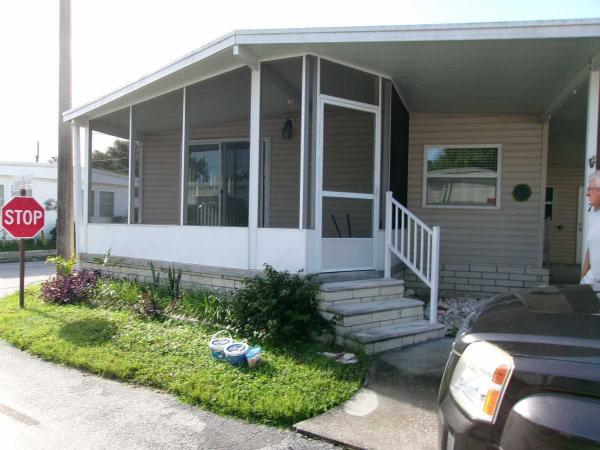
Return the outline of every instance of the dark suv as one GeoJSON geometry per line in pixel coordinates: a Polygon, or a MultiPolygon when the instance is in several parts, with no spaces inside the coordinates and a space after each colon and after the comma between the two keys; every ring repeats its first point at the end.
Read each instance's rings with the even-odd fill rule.
{"type": "Polygon", "coordinates": [[[600,285],[543,287],[499,295],[481,304],[467,319],[456,339],[444,372],[439,394],[439,450],[492,449],[516,450],[525,449],[600,449],[600,285]]]}

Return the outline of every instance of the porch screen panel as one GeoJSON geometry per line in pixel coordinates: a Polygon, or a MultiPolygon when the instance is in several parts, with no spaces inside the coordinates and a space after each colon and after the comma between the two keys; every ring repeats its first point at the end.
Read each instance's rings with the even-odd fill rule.
{"type": "Polygon", "coordinates": [[[183,103],[183,90],[178,90],[140,104],[133,106],[133,126],[135,169],[137,188],[137,201],[134,197],[134,212],[136,200],[138,212],[137,223],[150,224],[180,224],[181,143],[182,135],[183,103]]]}
{"type": "Polygon", "coordinates": [[[499,161],[499,149],[495,147],[483,147],[450,148],[438,147],[430,147],[426,149],[426,204],[430,206],[466,206],[497,207],[497,193],[499,161]]]}
{"type": "Polygon", "coordinates": [[[373,200],[323,197],[322,232],[323,238],[370,238],[373,236],[372,229],[373,215],[372,217],[373,200]]]}
{"type": "Polygon", "coordinates": [[[261,63],[261,104],[260,133],[263,144],[261,149],[259,226],[279,228],[299,228],[301,143],[302,72],[303,64],[301,57],[285,59],[261,63]]]}
{"type": "Polygon", "coordinates": [[[379,77],[344,65],[321,59],[321,77],[320,81],[321,93],[332,96],[375,105],[379,105],[379,77]]]}
{"type": "Polygon", "coordinates": [[[250,104],[250,69],[241,68],[188,87],[186,102],[186,117],[187,137],[185,162],[186,172],[184,199],[184,223],[188,225],[248,227],[248,219],[250,104]]]}
{"type": "Polygon", "coordinates": [[[88,222],[93,223],[127,223],[128,219],[129,184],[129,138],[130,118],[129,107],[90,121],[90,164],[88,200],[88,222]],[[97,200],[94,195],[99,197],[97,200]]]}
{"type": "Polygon", "coordinates": [[[325,104],[324,109],[323,164],[323,191],[332,191],[373,194],[374,152],[375,124],[375,115],[372,113],[325,104]]]}

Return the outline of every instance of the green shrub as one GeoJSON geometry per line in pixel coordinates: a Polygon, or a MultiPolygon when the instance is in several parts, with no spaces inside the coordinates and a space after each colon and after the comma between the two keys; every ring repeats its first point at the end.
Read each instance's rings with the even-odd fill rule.
{"type": "Polygon", "coordinates": [[[330,329],[331,324],[324,319],[318,311],[318,298],[319,287],[309,276],[304,276],[300,273],[292,274],[287,271],[278,271],[265,264],[264,273],[243,281],[243,287],[236,291],[228,304],[230,314],[229,319],[230,324],[239,332],[255,338],[286,344],[310,339],[315,334],[319,334],[330,329]]]}
{"type": "Polygon", "coordinates": [[[138,282],[126,279],[119,279],[103,278],[98,281],[95,295],[91,302],[96,306],[107,307],[113,309],[121,309],[131,307],[139,302],[141,297],[142,289],[138,282]]]}
{"type": "Polygon", "coordinates": [[[182,296],[176,311],[184,316],[203,320],[208,323],[222,325],[227,324],[229,317],[229,312],[227,300],[209,291],[187,291],[182,296]]]}
{"type": "Polygon", "coordinates": [[[48,257],[46,260],[46,264],[53,264],[56,266],[57,274],[62,276],[67,277],[73,273],[78,262],[78,257],[73,255],[70,259],[66,259],[61,256],[57,256],[53,257],[48,257]]]}

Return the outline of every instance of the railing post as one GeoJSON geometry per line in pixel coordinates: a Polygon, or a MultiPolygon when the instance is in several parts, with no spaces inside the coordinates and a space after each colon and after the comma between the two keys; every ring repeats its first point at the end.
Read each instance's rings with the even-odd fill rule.
{"type": "Polygon", "coordinates": [[[392,192],[387,190],[386,195],[386,200],[385,204],[386,206],[385,213],[386,217],[385,222],[385,236],[384,259],[384,276],[387,280],[391,278],[391,249],[392,223],[392,192]]]}
{"type": "Polygon", "coordinates": [[[438,295],[439,273],[440,236],[440,228],[437,226],[432,227],[433,234],[432,238],[431,261],[431,274],[430,297],[430,323],[434,324],[437,323],[437,307],[438,295]]]}

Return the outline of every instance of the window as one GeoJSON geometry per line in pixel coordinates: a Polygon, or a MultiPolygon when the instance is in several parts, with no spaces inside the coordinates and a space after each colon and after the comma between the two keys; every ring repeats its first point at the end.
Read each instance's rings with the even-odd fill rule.
{"type": "Polygon", "coordinates": [[[546,187],[545,200],[545,220],[548,220],[552,221],[553,217],[554,194],[554,187],[546,187]]]}
{"type": "Polygon", "coordinates": [[[249,152],[249,141],[197,142],[189,145],[187,168],[188,168],[187,198],[187,224],[192,225],[225,226],[247,226],[248,222],[249,152]]]}
{"type": "Polygon", "coordinates": [[[90,178],[89,188],[90,196],[88,214],[89,223],[127,223],[128,219],[129,159],[130,109],[125,108],[90,121],[90,128],[91,138],[89,159],[90,163],[90,178]],[[99,191],[98,206],[98,215],[94,214],[93,201],[90,194],[94,191],[99,191]],[[115,192],[119,192],[116,199],[120,201],[115,203],[115,192]],[[111,189],[111,191],[101,191],[101,189],[111,189]],[[108,196],[112,196],[110,201],[108,196]]]}
{"type": "Polygon", "coordinates": [[[95,216],[95,191],[91,189],[89,199],[89,204],[88,209],[89,213],[88,214],[90,218],[96,217],[95,216]]]}
{"type": "MultiPolygon", "coordinates": [[[[20,184],[13,184],[11,187],[11,197],[17,196],[21,196],[21,189],[22,185],[20,184]]],[[[26,188],[26,196],[28,197],[32,197],[32,189],[30,184],[26,188]]],[[[3,196],[3,192],[2,190],[2,194],[3,196]]]]}
{"type": "Polygon", "coordinates": [[[464,146],[425,146],[424,177],[424,192],[423,207],[466,207],[499,208],[499,191],[501,151],[501,145],[466,145],[464,146]]]}
{"type": "Polygon", "coordinates": [[[114,192],[104,191],[99,191],[99,217],[107,217],[114,218],[114,192]]]}

